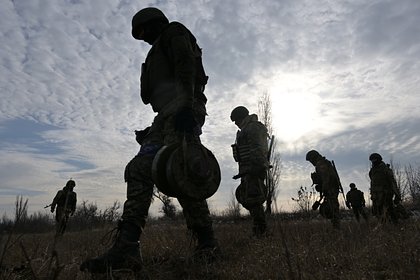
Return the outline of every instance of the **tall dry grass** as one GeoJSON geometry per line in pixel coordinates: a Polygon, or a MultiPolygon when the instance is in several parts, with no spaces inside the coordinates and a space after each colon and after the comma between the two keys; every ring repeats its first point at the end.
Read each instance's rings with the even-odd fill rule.
{"type": "Polygon", "coordinates": [[[266,238],[256,239],[251,236],[251,222],[247,220],[215,223],[214,228],[222,253],[213,263],[196,262],[192,256],[194,246],[182,221],[154,221],[149,223],[141,239],[141,245],[144,262],[144,270],[136,276],[129,272],[116,272],[112,276],[102,275],[94,277],[87,273],[79,272],[79,265],[85,258],[96,256],[110,247],[101,240],[107,229],[72,232],[66,233],[53,244],[54,233],[40,234],[26,234],[11,248],[5,254],[4,266],[1,272],[2,279],[52,279],[51,269],[59,275],[56,279],[137,279],[187,279],[347,279],[351,280],[368,279],[419,279],[420,271],[420,222],[412,219],[404,221],[399,226],[387,225],[378,228],[375,221],[359,224],[354,221],[343,221],[341,231],[333,230],[331,224],[325,220],[302,221],[283,221],[278,217],[270,220],[270,233],[266,238]],[[52,253],[53,246],[57,255],[53,258],[52,253]]]}

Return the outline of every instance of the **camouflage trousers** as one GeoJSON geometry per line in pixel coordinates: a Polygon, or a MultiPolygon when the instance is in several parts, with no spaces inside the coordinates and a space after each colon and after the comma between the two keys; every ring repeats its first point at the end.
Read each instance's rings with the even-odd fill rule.
{"type": "Polygon", "coordinates": [[[249,211],[251,216],[253,219],[254,228],[256,229],[260,228],[265,230],[266,226],[266,219],[263,204],[266,200],[267,196],[267,188],[264,183],[263,179],[257,176],[247,175],[241,178],[241,182],[236,190],[235,195],[238,201],[243,207],[249,211]]]}
{"type": "MultiPolygon", "coordinates": [[[[123,221],[132,223],[143,229],[145,225],[152,198],[154,185],[152,178],[152,163],[158,149],[154,148],[164,145],[168,145],[180,143],[184,136],[175,130],[175,117],[173,113],[162,112],[157,115],[153,122],[148,135],[141,148],[140,152],[127,164],[124,176],[127,183],[127,199],[124,204],[122,219],[123,221]]],[[[186,220],[187,227],[192,230],[212,227],[212,223],[208,206],[206,200],[199,201],[177,198],[183,210],[183,214],[186,220]]],[[[200,141],[199,136],[201,133],[201,127],[204,122],[205,112],[204,104],[203,106],[195,108],[194,113],[199,124],[194,135],[186,135],[196,141],[200,141]]]]}
{"type": "Polygon", "coordinates": [[[338,198],[338,192],[333,192],[329,193],[325,193],[324,196],[324,202],[322,203],[325,203],[328,209],[329,213],[328,214],[328,218],[332,220],[331,221],[334,227],[339,227],[340,221],[339,205],[338,198]]]}
{"type": "Polygon", "coordinates": [[[371,192],[372,206],[372,214],[378,218],[383,222],[384,222],[390,218],[392,222],[396,223],[398,219],[393,203],[393,193],[391,192],[383,192],[373,191],[375,192],[371,192]]]}
{"type": "Polygon", "coordinates": [[[352,209],[354,214],[357,221],[360,221],[360,214],[366,221],[368,218],[366,212],[363,206],[357,207],[352,206],[352,209]]]}

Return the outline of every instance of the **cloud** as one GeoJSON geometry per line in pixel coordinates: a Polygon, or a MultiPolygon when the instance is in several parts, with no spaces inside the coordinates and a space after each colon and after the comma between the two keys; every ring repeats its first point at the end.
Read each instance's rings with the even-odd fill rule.
{"type": "Polygon", "coordinates": [[[286,202],[301,184],[311,184],[308,175],[312,167],[303,160],[307,149],[316,148],[338,162],[346,183],[354,179],[366,188],[366,157],[372,151],[383,152],[385,157],[408,163],[418,159],[419,117],[420,54],[419,23],[420,2],[411,0],[397,2],[356,0],[351,2],[246,0],[242,1],[145,1],[139,2],[110,0],[64,1],[3,1],[0,13],[0,89],[2,100],[0,104],[0,143],[2,187],[8,193],[32,193],[30,204],[41,206],[71,177],[77,179],[79,198],[110,205],[116,199],[125,200],[125,187],[122,175],[125,165],[138,151],[133,131],[149,126],[156,114],[139,100],[139,70],[150,46],[131,38],[131,16],[144,6],[157,6],[165,12],[169,19],[182,22],[193,32],[203,50],[205,69],[210,78],[206,91],[208,99],[208,115],[202,139],[203,143],[215,153],[222,170],[222,185],[211,201],[211,206],[219,209],[226,205],[237,182],[230,178],[238,171],[230,150],[237,128],[229,120],[230,111],[238,105],[246,105],[253,113],[258,111],[258,95],[268,91],[273,101],[273,125],[283,162],[280,196],[284,209],[290,208],[286,202]]]}

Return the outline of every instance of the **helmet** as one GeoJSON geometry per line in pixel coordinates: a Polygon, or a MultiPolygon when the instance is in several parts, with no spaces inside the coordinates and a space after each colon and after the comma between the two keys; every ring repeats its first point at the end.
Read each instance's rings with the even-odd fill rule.
{"type": "Polygon", "coordinates": [[[243,106],[238,106],[232,110],[230,118],[231,118],[232,122],[239,121],[243,119],[247,116],[248,116],[249,112],[247,108],[243,106]]]}
{"type": "Polygon", "coordinates": [[[66,187],[69,187],[74,188],[76,185],[75,181],[71,179],[66,183],[66,187]]]}
{"type": "Polygon", "coordinates": [[[309,150],[311,151],[307,152],[306,156],[306,160],[309,161],[313,161],[317,159],[317,158],[321,156],[316,150],[309,150]]]}
{"type": "Polygon", "coordinates": [[[148,7],[143,9],[139,11],[133,16],[132,21],[132,35],[135,39],[140,40],[138,36],[138,28],[142,25],[152,20],[156,20],[158,19],[162,21],[162,22],[169,23],[169,21],[162,11],[156,8],[152,7],[148,7]]]}
{"type": "Polygon", "coordinates": [[[381,161],[382,159],[381,155],[377,153],[372,153],[369,157],[369,159],[370,161],[377,160],[381,161]]]}
{"type": "Polygon", "coordinates": [[[349,185],[351,189],[355,188],[357,186],[353,183],[349,183],[351,184],[349,185]]]}

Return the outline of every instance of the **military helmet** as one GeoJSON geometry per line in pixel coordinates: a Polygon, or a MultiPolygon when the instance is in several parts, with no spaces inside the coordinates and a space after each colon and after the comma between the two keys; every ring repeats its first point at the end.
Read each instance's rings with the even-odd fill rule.
{"type": "Polygon", "coordinates": [[[250,114],[247,108],[243,106],[239,106],[235,108],[234,108],[231,113],[230,117],[232,121],[232,122],[239,121],[243,119],[250,114]]]}
{"type": "Polygon", "coordinates": [[[369,157],[369,159],[370,161],[377,160],[381,161],[382,160],[382,156],[380,154],[376,153],[372,153],[369,157]]]}
{"type": "Polygon", "coordinates": [[[315,161],[317,158],[321,156],[316,150],[309,150],[311,151],[307,152],[306,156],[306,160],[312,162],[310,161],[315,161]]]}
{"type": "Polygon", "coordinates": [[[74,188],[76,185],[75,181],[71,179],[66,183],[66,187],[70,187],[74,188]]]}
{"type": "Polygon", "coordinates": [[[160,19],[162,22],[169,23],[169,21],[162,11],[156,8],[152,7],[148,7],[139,11],[133,16],[132,21],[132,35],[135,39],[140,40],[139,36],[138,35],[138,30],[140,26],[152,20],[156,20],[160,19]]]}
{"type": "Polygon", "coordinates": [[[356,187],[357,186],[353,183],[350,183],[349,187],[352,189],[356,187]]]}

